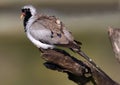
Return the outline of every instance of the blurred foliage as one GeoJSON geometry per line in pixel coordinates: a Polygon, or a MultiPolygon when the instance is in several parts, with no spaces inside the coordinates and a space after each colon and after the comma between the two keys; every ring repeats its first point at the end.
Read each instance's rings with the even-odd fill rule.
{"type": "MultiPolygon", "coordinates": [[[[74,0],[74,2],[71,0],[67,1],[61,0],[57,2],[55,1],[57,0],[49,0],[33,1],[29,1],[3,0],[5,1],[0,1],[0,7],[1,11],[0,16],[0,24],[1,22],[0,29],[0,80],[0,85],[63,85],[74,85],[76,84],[72,82],[67,79],[67,75],[57,72],[52,71],[47,69],[43,66],[43,60],[41,59],[39,50],[28,40],[24,32],[22,22],[19,18],[21,12],[20,11],[21,6],[25,4],[32,3],[36,6],[38,6],[43,3],[46,7],[44,7],[40,8],[41,12],[45,13],[49,15],[55,15],[61,19],[66,25],[66,26],[73,34],[75,38],[83,43],[82,48],[109,76],[120,83],[120,79],[119,75],[120,67],[119,63],[115,60],[113,52],[108,38],[107,31],[107,27],[110,26],[116,27],[120,27],[120,14],[119,10],[118,10],[115,5],[115,10],[111,9],[112,7],[110,9],[102,11],[103,10],[95,10],[92,8],[94,12],[89,10],[89,7],[83,8],[76,8],[76,5],[73,10],[72,7],[67,9],[72,9],[73,14],[70,10],[65,9],[61,4],[58,3],[62,3],[66,4],[67,2],[66,9],[70,2],[71,3],[76,4],[78,5],[84,2],[85,3],[95,3],[100,2],[104,4],[105,3],[115,3],[118,1],[116,0],[74,0]],[[46,6],[52,3],[55,4],[56,2],[60,9],[53,9],[49,6],[46,6]],[[79,9],[86,10],[85,12],[79,9]]],[[[81,59],[81,57],[71,52],[70,53],[79,59],[81,59]]],[[[53,5],[54,8],[56,8],[56,4],[55,6],[53,5]]]]}

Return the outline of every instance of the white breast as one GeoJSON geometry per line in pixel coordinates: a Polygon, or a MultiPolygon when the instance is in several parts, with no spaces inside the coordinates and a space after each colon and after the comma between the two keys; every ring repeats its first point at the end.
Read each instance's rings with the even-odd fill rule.
{"type": "MultiPolygon", "coordinates": [[[[37,36],[32,36],[30,32],[31,29],[30,28],[32,24],[36,19],[38,17],[32,16],[34,17],[31,17],[27,23],[26,28],[27,31],[26,32],[27,36],[32,43],[37,47],[39,48],[48,49],[48,48],[53,49],[54,47],[54,45],[47,44],[40,42],[38,38],[36,37],[38,36],[42,37],[42,35],[44,32],[43,33],[39,32],[39,34],[36,30],[35,35],[37,36]]],[[[34,32],[34,31],[33,30],[33,32],[34,32]]]]}
{"type": "Polygon", "coordinates": [[[53,49],[54,47],[54,45],[51,45],[43,43],[38,40],[37,40],[31,35],[29,30],[28,29],[26,33],[27,35],[27,36],[32,43],[39,48],[48,49],[48,48],[53,49]]]}

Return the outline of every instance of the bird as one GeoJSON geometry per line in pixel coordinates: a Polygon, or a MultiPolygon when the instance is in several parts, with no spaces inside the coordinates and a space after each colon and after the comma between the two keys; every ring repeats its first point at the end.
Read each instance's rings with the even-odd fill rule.
{"type": "Polygon", "coordinates": [[[66,47],[72,50],[72,51],[77,53],[87,60],[87,61],[91,63],[96,67],[96,65],[92,60],[92,59],[87,56],[81,49],[81,47],[82,43],[74,39],[74,37],[73,37],[71,32],[66,28],[64,23],[54,16],[51,16],[45,15],[41,13],[39,14],[34,6],[30,5],[26,5],[21,8],[22,15],[21,13],[21,18],[25,18],[23,20],[24,30],[28,38],[37,48],[48,49],[54,49],[58,46],[66,47]]]}

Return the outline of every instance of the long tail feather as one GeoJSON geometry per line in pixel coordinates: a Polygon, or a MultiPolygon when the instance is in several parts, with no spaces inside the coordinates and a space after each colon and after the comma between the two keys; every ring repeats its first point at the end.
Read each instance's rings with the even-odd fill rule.
{"type": "Polygon", "coordinates": [[[95,62],[88,56],[80,49],[81,47],[77,44],[74,43],[73,47],[71,48],[70,49],[74,52],[78,54],[88,61],[88,63],[90,63],[99,73],[105,77],[108,76],[106,77],[110,79],[108,75],[105,75],[107,74],[103,71],[102,70],[96,63],[95,65],[95,62]]]}
{"type": "Polygon", "coordinates": [[[77,53],[87,60],[90,64],[92,64],[99,73],[101,73],[102,76],[103,74],[103,76],[108,78],[111,79],[102,69],[95,64],[93,60],[86,55],[83,51],[81,51],[77,52],[77,53]]]}
{"type": "Polygon", "coordinates": [[[91,58],[86,55],[82,50],[78,51],[75,51],[80,55],[90,63],[94,66],[98,68],[98,67],[91,58]]]}

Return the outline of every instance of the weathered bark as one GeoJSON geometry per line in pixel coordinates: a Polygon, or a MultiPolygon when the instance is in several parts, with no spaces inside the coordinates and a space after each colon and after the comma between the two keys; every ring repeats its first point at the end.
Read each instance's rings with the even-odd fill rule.
{"type": "Polygon", "coordinates": [[[120,29],[119,28],[115,28],[109,27],[108,33],[112,46],[116,59],[119,61],[120,64],[120,29]]]}
{"type": "Polygon", "coordinates": [[[88,62],[84,62],[80,60],[77,59],[66,52],[66,51],[59,49],[50,50],[52,49],[45,50],[41,49],[40,50],[42,53],[42,58],[47,61],[44,64],[47,68],[52,70],[56,70],[60,72],[63,72],[68,74],[68,78],[73,81],[79,85],[85,85],[90,82],[94,85],[120,85],[114,81],[106,74],[99,68],[94,67],[93,65],[88,62]]]}

